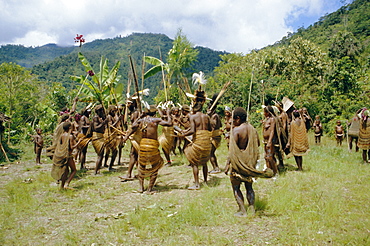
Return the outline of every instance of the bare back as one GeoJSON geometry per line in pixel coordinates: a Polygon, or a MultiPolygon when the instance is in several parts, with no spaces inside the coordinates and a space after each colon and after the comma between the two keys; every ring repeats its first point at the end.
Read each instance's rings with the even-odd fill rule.
{"type": "Polygon", "coordinates": [[[192,125],[194,124],[195,130],[206,130],[210,131],[212,130],[210,122],[210,120],[209,116],[201,112],[196,112],[196,113],[190,116],[190,120],[192,125]]]}
{"type": "MultiPolygon", "coordinates": [[[[257,131],[248,123],[244,123],[240,125],[233,128],[233,136],[236,143],[240,150],[245,150],[248,145],[249,140],[249,136],[250,137],[248,133],[251,131],[257,131]]],[[[258,138],[258,147],[260,143],[258,138]]]]}

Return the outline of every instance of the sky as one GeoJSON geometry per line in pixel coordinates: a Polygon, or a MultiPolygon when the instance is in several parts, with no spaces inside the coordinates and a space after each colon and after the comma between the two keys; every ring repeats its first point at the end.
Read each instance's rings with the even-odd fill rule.
{"type": "Polygon", "coordinates": [[[278,41],[283,37],[301,27],[306,27],[318,21],[320,17],[335,11],[352,0],[155,0],[14,0],[0,0],[0,45],[9,44],[18,44],[34,47],[52,43],[62,46],[75,46],[74,39],[77,34],[82,34],[88,43],[96,39],[113,38],[119,36],[127,36],[133,33],[159,33],[164,34],[173,39],[180,28],[190,42],[196,46],[208,47],[214,50],[248,54],[251,50],[262,48],[278,41]]]}

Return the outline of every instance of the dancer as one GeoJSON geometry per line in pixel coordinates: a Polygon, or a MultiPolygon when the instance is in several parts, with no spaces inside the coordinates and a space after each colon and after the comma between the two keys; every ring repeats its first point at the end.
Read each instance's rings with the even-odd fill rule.
{"type": "Polygon", "coordinates": [[[272,170],[268,168],[264,171],[260,171],[255,168],[259,157],[259,146],[260,144],[257,132],[253,126],[246,121],[247,113],[243,108],[239,107],[233,111],[233,123],[234,127],[231,131],[230,137],[229,154],[228,162],[225,174],[230,173],[230,179],[234,195],[239,208],[235,216],[242,217],[248,216],[244,204],[244,198],[240,189],[241,183],[244,183],[246,190],[246,195],[248,203],[248,210],[251,214],[255,213],[254,203],[255,199],[255,194],[252,186],[253,182],[252,176],[253,177],[271,178],[274,174],[272,170]]]}

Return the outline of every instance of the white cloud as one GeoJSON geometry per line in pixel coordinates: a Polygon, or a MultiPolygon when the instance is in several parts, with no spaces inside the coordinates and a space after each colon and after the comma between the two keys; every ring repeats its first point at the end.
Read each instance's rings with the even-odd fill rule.
{"type": "Polygon", "coordinates": [[[58,38],[54,36],[51,36],[45,33],[37,31],[30,31],[26,33],[24,37],[19,38],[15,38],[14,41],[15,44],[24,44],[27,46],[39,46],[41,39],[43,44],[53,43],[57,43],[58,38]]]}
{"type": "Polygon", "coordinates": [[[192,43],[218,50],[225,50],[231,52],[241,52],[246,53],[255,48],[260,48],[278,41],[289,32],[293,31],[294,22],[301,16],[316,16],[323,12],[324,0],[190,0],[186,1],[178,0],[159,0],[155,1],[147,0],[136,1],[130,0],[104,0],[97,1],[77,0],[0,0],[0,22],[5,24],[0,26],[0,44],[13,43],[35,46],[53,42],[63,45],[73,45],[76,34],[83,34],[88,43],[98,38],[106,38],[138,32],[164,33],[173,39],[178,29],[182,28],[184,33],[192,43]]]}

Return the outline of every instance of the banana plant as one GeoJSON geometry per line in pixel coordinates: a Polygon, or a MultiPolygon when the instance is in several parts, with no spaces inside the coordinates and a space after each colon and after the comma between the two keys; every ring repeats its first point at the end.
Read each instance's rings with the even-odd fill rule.
{"type": "Polygon", "coordinates": [[[144,79],[145,79],[159,72],[162,72],[162,78],[164,82],[164,87],[167,101],[167,89],[171,89],[171,85],[179,85],[180,88],[186,92],[190,93],[191,91],[189,84],[186,77],[186,69],[190,68],[191,66],[196,60],[199,51],[191,47],[193,46],[188,40],[186,36],[182,34],[182,30],[180,29],[177,34],[173,43],[173,47],[169,50],[167,58],[168,63],[165,63],[161,60],[157,58],[148,56],[144,56],[144,61],[149,64],[153,65],[144,75],[144,79]]]}
{"type": "Polygon", "coordinates": [[[84,67],[87,74],[86,76],[71,76],[71,79],[81,84],[81,87],[79,91],[83,93],[84,97],[80,98],[80,101],[86,102],[97,103],[101,103],[106,109],[109,104],[117,104],[122,98],[121,92],[118,87],[118,82],[121,76],[117,75],[120,65],[119,61],[115,64],[111,70],[109,70],[108,65],[108,60],[102,57],[100,63],[100,71],[96,74],[89,62],[83,54],[79,51],[78,57],[84,67]]]}

